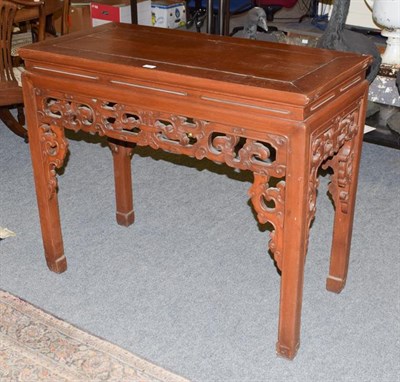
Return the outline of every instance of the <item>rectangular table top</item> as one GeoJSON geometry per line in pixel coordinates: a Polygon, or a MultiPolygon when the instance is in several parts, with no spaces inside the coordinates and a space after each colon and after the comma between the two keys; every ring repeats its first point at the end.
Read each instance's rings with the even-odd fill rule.
{"type": "Polygon", "coordinates": [[[288,95],[292,104],[305,105],[312,99],[326,93],[335,86],[364,70],[370,61],[370,57],[346,52],[331,51],[290,45],[195,33],[184,31],[125,24],[107,24],[88,31],[75,33],[22,48],[20,54],[27,61],[44,63],[59,67],[99,74],[122,74],[128,77],[152,80],[156,82],[168,81],[174,85],[185,87],[189,80],[192,87],[197,84],[205,86],[210,90],[219,90],[222,81],[228,92],[242,94],[247,91],[255,92],[276,101],[288,101],[288,95]]]}

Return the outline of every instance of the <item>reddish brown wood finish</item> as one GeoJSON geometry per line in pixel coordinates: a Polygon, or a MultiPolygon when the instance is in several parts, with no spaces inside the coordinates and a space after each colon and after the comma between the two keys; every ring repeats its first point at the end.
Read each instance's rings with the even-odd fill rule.
{"type": "Polygon", "coordinates": [[[134,145],[126,142],[124,143],[110,139],[108,142],[113,154],[115,185],[116,207],[116,219],[118,224],[125,226],[131,225],[134,221],[133,201],[131,171],[131,159],[133,152],[134,145]]]}
{"type": "Polygon", "coordinates": [[[317,171],[321,165],[333,168],[330,190],[336,207],[330,272],[327,283],[328,289],[337,292],[343,288],[347,273],[358,171],[362,139],[366,97],[368,86],[364,78],[370,58],[352,54],[153,28],[134,25],[108,25],[20,50],[28,68],[24,80],[24,94],[27,111],[30,143],[46,259],[50,269],[60,273],[66,270],[57,199],[55,169],[62,165],[67,148],[63,129],[82,130],[107,136],[114,156],[117,209],[117,222],[128,226],[134,219],[132,199],[130,160],[132,143],[211,160],[254,173],[254,181],[249,193],[260,223],[268,221],[274,226],[269,246],[282,273],[277,351],[282,357],[293,358],[299,346],[303,279],[310,224],[314,217],[318,182],[317,171]]]}

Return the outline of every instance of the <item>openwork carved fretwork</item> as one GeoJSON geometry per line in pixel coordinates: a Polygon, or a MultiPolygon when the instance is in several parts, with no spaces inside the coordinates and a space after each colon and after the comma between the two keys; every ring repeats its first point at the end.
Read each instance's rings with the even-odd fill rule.
{"type": "Polygon", "coordinates": [[[271,187],[269,184],[269,178],[263,175],[254,174],[254,181],[249,191],[252,203],[257,214],[257,218],[260,223],[264,224],[268,222],[272,224],[274,228],[270,234],[269,249],[274,254],[274,258],[279,269],[281,269],[283,244],[283,237],[282,233],[284,221],[285,184],[285,180],[278,180],[275,187],[271,187]]]}
{"type": "Polygon", "coordinates": [[[360,103],[357,108],[336,117],[330,126],[315,137],[312,142],[312,159],[310,172],[309,195],[309,210],[308,223],[310,224],[315,215],[316,209],[316,198],[317,188],[319,183],[317,175],[318,170],[321,165],[325,168],[332,167],[333,173],[329,187],[329,191],[334,199],[337,208],[341,208],[342,212],[347,212],[347,205],[349,185],[351,183],[352,173],[353,153],[354,137],[357,133],[359,128],[359,115],[360,103]]]}
{"type": "Polygon", "coordinates": [[[43,123],[40,126],[41,137],[40,142],[42,150],[42,154],[48,167],[48,172],[44,174],[48,177],[47,185],[48,183],[48,198],[51,199],[55,194],[57,187],[56,169],[60,168],[64,161],[68,148],[68,142],[65,138],[63,129],[56,127],[51,127],[49,124],[43,123]]]}
{"type": "Polygon", "coordinates": [[[82,130],[93,134],[96,133],[117,139],[134,142],[140,145],[188,155],[200,159],[205,158],[237,168],[276,177],[284,177],[286,166],[284,155],[278,156],[278,151],[285,153],[286,138],[279,135],[264,133],[263,139],[249,138],[249,132],[241,128],[231,127],[207,121],[161,112],[131,108],[122,104],[94,99],[86,99],[80,102],[65,95],[61,98],[42,95],[40,100],[43,110],[42,119],[48,123],[55,126],[62,124],[62,127],[76,131],[82,130]]]}
{"type": "Polygon", "coordinates": [[[328,190],[334,200],[336,208],[340,208],[342,212],[347,214],[348,212],[349,191],[353,176],[353,163],[354,159],[353,142],[346,142],[336,156],[335,156],[322,165],[326,168],[330,167],[334,170],[329,183],[328,190]]]}
{"type": "Polygon", "coordinates": [[[279,267],[283,244],[282,232],[283,227],[286,163],[286,152],[287,138],[279,135],[266,133],[255,133],[242,128],[223,125],[209,121],[161,112],[135,108],[118,103],[101,100],[83,98],[79,100],[66,95],[52,93],[47,95],[42,92],[38,96],[38,103],[43,108],[39,113],[40,123],[49,125],[49,131],[55,133],[66,128],[75,131],[82,130],[89,133],[102,135],[112,138],[175,153],[184,154],[200,159],[207,158],[215,162],[222,163],[241,170],[251,170],[254,174],[254,183],[250,188],[249,193],[260,223],[270,222],[273,226],[269,248],[274,254],[279,267]],[[275,185],[268,184],[272,177],[275,185]]]}

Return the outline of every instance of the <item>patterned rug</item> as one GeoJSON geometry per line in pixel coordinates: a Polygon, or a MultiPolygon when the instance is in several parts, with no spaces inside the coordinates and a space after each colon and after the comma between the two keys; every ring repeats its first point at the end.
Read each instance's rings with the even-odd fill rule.
{"type": "Polygon", "coordinates": [[[85,381],[174,382],[188,382],[188,380],[163,369],[128,352],[106,341],[84,332],[69,324],[60,320],[20,299],[4,291],[0,291],[0,381],[47,381],[51,382],[72,381],[85,381]]]}

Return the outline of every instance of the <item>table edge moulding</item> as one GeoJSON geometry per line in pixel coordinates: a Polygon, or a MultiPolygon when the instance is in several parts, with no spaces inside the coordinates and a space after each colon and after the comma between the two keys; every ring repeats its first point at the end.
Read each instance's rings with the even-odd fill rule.
{"type": "Polygon", "coordinates": [[[63,165],[68,146],[63,130],[83,131],[107,137],[113,156],[117,223],[127,226],[134,222],[131,177],[131,158],[135,144],[202,159],[206,158],[242,170],[250,170],[254,175],[254,181],[248,192],[260,223],[269,222],[273,227],[268,245],[281,272],[281,286],[277,351],[282,357],[293,358],[299,346],[304,264],[307,250],[310,225],[315,216],[319,166],[331,168],[329,191],[336,206],[327,290],[339,293],[344,286],[347,275],[357,183],[368,87],[364,74],[372,58],[353,54],[202,34],[125,24],[108,24],[87,31],[70,34],[54,40],[42,42],[20,49],[26,64],[23,82],[31,154],[46,261],[51,270],[59,273],[67,270],[58,205],[56,170],[63,165]]]}

